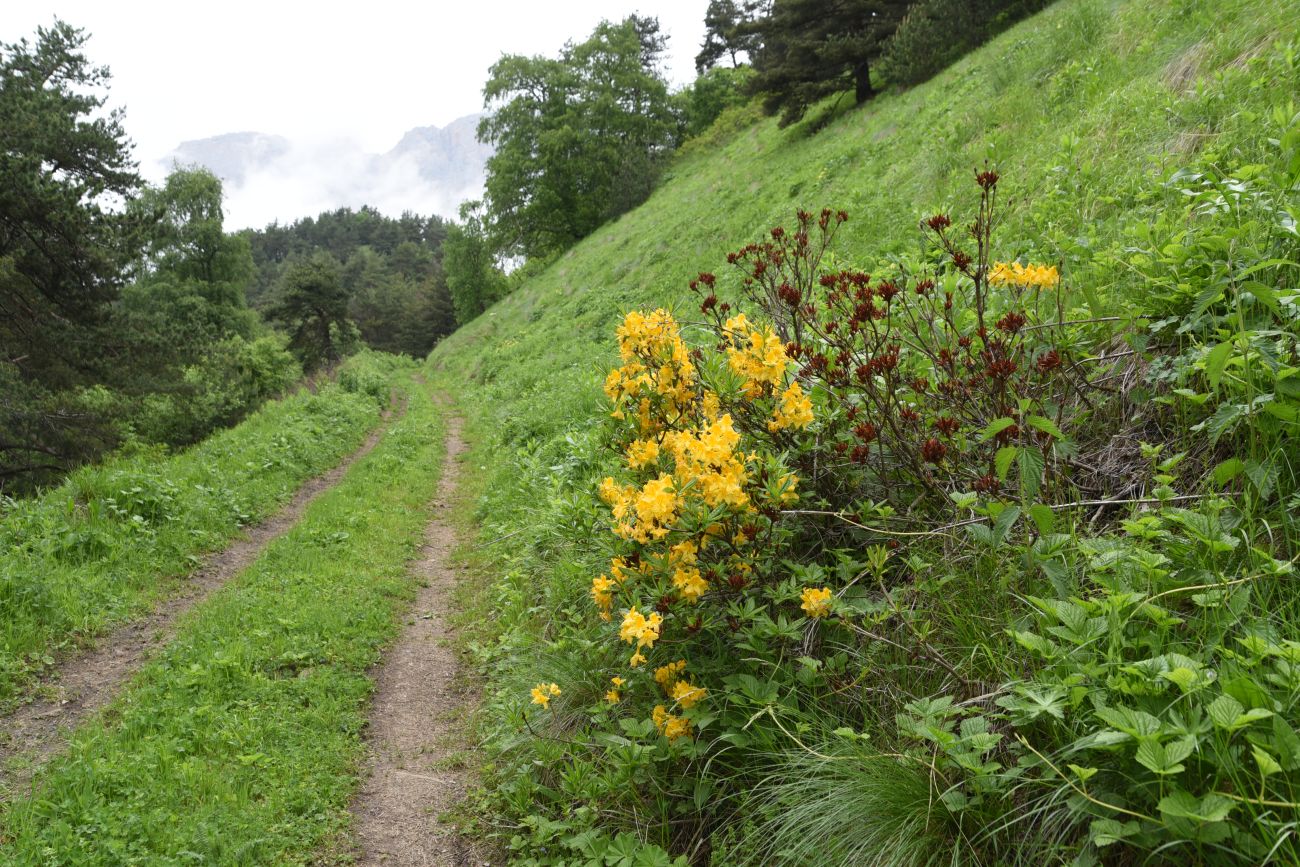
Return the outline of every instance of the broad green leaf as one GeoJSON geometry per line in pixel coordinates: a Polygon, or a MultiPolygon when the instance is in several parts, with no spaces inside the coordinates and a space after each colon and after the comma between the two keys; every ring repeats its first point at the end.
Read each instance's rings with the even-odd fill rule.
{"type": "Polygon", "coordinates": [[[985,429],[982,434],[982,441],[990,440],[998,434],[1015,424],[1014,419],[1007,417],[1002,417],[991,422],[985,429]]]}
{"type": "Polygon", "coordinates": [[[1068,766],[1076,775],[1080,781],[1085,783],[1099,772],[1098,768],[1086,767],[1082,767],[1071,762],[1068,766]]]}
{"type": "Polygon", "coordinates": [[[1222,796],[1212,793],[1199,800],[1192,794],[1184,790],[1177,790],[1159,801],[1158,810],[1166,817],[1183,818],[1205,823],[1220,822],[1227,818],[1234,806],[1232,801],[1222,796]]]}
{"type": "Polygon", "coordinates": [[[1217,388],[1222,376],[1227,362],[1234,347],[1232,341],[1226,341],[1215,346],[1207,355],[1205,361],[1205,371],[1208,380],[1213,387],[1217,388]]]}
{"type": "Polygon", "coordinates": [[[1185,766],[1171,753],[1169,748],[1161,744],[1153,738],[1142,739],[1139,744],[1134,758],[1146,768],[1157,774],[1166,775],[1179,773],[1185,770],[1185,766]]]}
{"type": "Polygon", "coordinates": [[[1038,415],[1032,415],[1027,418],[1028,424],[1033,427],[1048,434],[1058,440],[1064,440],[1065,436],[1051,419],[1038,415]]]}
{"type": "Polygon", "coordinates": [[[1240,459],[1235,457],[1226,460],[1217,465],[1213,472],[1213,479],[1215,484],[1221,486],[1235,478],[1245,470],[1245,463],[1240,459]]]}
{"type": "Polygon", "coordinates": [[[1228,695],[1219,695],[1206,709],[1208,715],[1214,724],[1220,728],[1231,729],[1238,718],[1244,713],[1245,709],[1240,702],[1228,695]]]}
{"type": "Polygon", "coordinates": [[[1014,461],[1019,450],[1016,446],[1006,446],[999,449],[995,456],[995,468],[997,476],[1000,481],[1006,481],[1010,467],[1014,461]]]}
{"type": "Polygon", "coordinates": [[[1113,819],[1099,819],[1092,822],[1089,829],[1092,844],[1100,848],[1114,844],[1138,833],[1140,829],[1139,822],[1131,821],[1123,823],[1113,819]]]}
{"type": "Polygon", "coordinates": [[[1045,467],[1045,460],[1041,452],[1032,448],[1022,448],[1019,454],[1020,477],[1022,494],[1025,500],[1032,500],[1037,496],[1040,488],[1045,467]]]}
{"type": "Polygon", "coordinates": [[[1265,750],[1257,745],[1252,745],[1252,754],[1260,770],[1261,775],[1266,777],[1273,774],[1280,773],[1283,769],[1281,765],[1265,750]]]}
{"type": "Polygon", "coordinates": [[[1049,535],[1053,532],[1055,524],[1055,514],[1050,507],[1042,503],[1038,503],[1029,507],[1028,511],[1031,518],[1034,522],[1041,536],[1049,535]]]}

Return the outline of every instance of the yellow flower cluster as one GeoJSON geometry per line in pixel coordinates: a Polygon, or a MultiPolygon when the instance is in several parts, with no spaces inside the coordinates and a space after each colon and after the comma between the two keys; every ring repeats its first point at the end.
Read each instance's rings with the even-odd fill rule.
{"type": "Polygon", "coordinates": [[[605,697],[607,702],[612,703],[618,703],[621,699],[621,689],[625,681],[623,678],[616,676],[611,678],[612,688],[607,691],[605,697]]]}
{"type": "MultiPolygon", "coordinates": [[[[658,309],[651,314],[629,313],[618,331],[621,365],[606,378],[605,389],[626,435],[624,453],[631,480],[603,479],[598,490],[612,513],[612,533],[631,549],[626,557],[614,556],[608,572],[592,579],[589,593],[603,621],[613,621],[616,608],[624,611],[617,635],[635,648],[628,664],[634,669],[646,664],[663,630],[680,615],[680,603],[697,604],[708,595],[714,576],[725,576],[731,587],[743,587],[755,578],[751,555],[741,552],[755,541],[757,528],[770,519],[770,508],[797,499],[798,478],[778,466],[772,475],[771,459],[745,452],[736,418],[723,410],[724,398],[704,385],[671,315],[658,309]],[[759,474],[769,485],[755,486],[759,474]]],[[[797,382],[788,381],[790,360],[771,326],[753,326],[741,314],[726,322],[728,366],[742,377],[744,400],[772,399],[771,430],[803,429],[814,421],[812,402],[797,382]]],[[[708,697],[708,689],[685,678],[686,659],[655,668],[654,678],[666,701],[654,707],[652,717],[657,730],[672,742],[693,733],[691,717],[708,697]]],[[[616,705],[635,685],[615,676],[604,698],[616,705]]]]}
{"type": "Polygon", "coordinates": [[[546,683],[538,683],[531,691],[532,703],[547,709],[552,698],[561,695],[562,691],[556,683],[544,684],[546,683]]]}
{"type": "Polygon", "coordinates": [[[780,400],[775,409],[773,418],[768,424],[769,431],[774,431],[793,428],[802,429],[811,424],[814,418],[811,401],[796,380],[782,394],[780,400]]]}
{"type": "Polygon", "coordinates": [[[692,725],[689,719],[669,713],[665,709],[664,705],[660,704],[655,706],[652,712],[652,719],[658,731],[671,742],[690,735],[692,731],[692,725]]]}
{"type": "Polygon", "coordinates": [[[611,508],[615,523],[614,532],[622,538],[632,541],[646,543],[666,536],[679,508],[679,501],[675,493],[674,478],[668,474],[662,474],[656,478],[649,480],[640,488],[633,486],[620,486],[609,476],[602,481],[599,491],[601,497],[611,508]]]}
{"type": "Polygon", "coordinates": [[[646,660],[641,652],[641,648],[651,648],[659,637],[662,618],[658,612],[651,612],[648,618],[640,612],[636,606],[632,606],[626,613],[620,628],[620,638],[630,644],[635,642],[637,648],[630,662],[631,667],[636,667],[646,660]]]}
{"type": "Polygon", "coordinates": [[[743,459],[734,450],[741,440],[728,413],[699,430],[669,431],[665,436],[664,446],[673,456],[682,487],[693,483],[702,500],[711,508],[724,504],[739,508],[748,507],[749,499],[744,489],[748,476],[743,459]]]}
{"type": "Polygon", "coordinates": [[[1056,266],[1036,265],[1022,265],[1017,262],[998,262],[993,265],[988,277],[990,285],[999,286],[1016,286],[1022,288],[1048,289],[1058,284],[1060,279],[1056,266]]]}
{"type": "Polygon", "coordinates": [[[815,619],[822,618],[831,613],[831,606],[832,590],[826,586],[821,588],[805,588],[801,594],[801,607],[807,616],[815,619]]]}
{"type": "Polygon", "coordinates": [[[635,401],[636,416],[641,434],[647,437],[657,432],[661,426],[655,416],[672,418],[682,414],[696,396],[692,387],[695,381],[695,370],[672,315],[665,310],[659,309],[648,315],[633,311],[626,316],[623,325],[617,329],[622,366],[611,371],[605,380],[604,391],[615,406],[614,418],[625,418],[625,405],[635,401]],[[652,395],[665,405],[657,414],[652,405],[652,395]]]}
{"type": "Polygon", "coordinates": [[[744,379],[744,393],[751,399],[774,393],[782,381],[790,362],[783,343],[770,327],[756,328],[749,323],[746,316],[742,313],[725,321],[724,327],[732,346],[727,350],[730,367],[744,379]]]}

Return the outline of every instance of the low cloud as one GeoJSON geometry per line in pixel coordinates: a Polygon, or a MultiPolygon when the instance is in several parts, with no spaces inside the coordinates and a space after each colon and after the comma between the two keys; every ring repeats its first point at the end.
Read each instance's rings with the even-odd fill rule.
{"type": "Polygon", "coordinates": [[[304,143],[259,133],[236,133],[183,143],[156,166],[161,177],[174,165],[203,165],[224,180],[226,229],[260,228],[272,222],[286,223],[332,209],[368,205],[394,217],[405,211],[455,218],[460,202],[482,196],[484,163],[491,151],[472,137],[478,118],[471,115],[442,128],[422,127],[409,131],[393,149],[382,155],[367,153],[355,142],[339,139],[304,143]]]}

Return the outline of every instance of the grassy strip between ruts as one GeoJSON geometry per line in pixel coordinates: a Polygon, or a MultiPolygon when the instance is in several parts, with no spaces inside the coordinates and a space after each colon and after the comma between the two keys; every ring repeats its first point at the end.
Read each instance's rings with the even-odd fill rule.
{"type": "Polygon", "coordinates": [[[341,374],[342,387],[328,384],[316,394],[301,393],[272,403],[236,427],[217,434],[190,450],[169,457],[150,450],[78,470],[61,486],[40,497],[16,503],[0,512],[0,695],[0,709],[20,695],[22,688],[63,650],[145,609],[170,586],[166,578],[187,573],[198,565],[200,554],[221,547],[244,526],[267,516],[309,478],[331,468],[356,447],[375,424],[387,394],[368,387],[378,373],[393,367],[389,359],[369,353],[347,364],[341,374]]]}
{"type": "Polygon", "coordinates": [[[372,683],[365,674],[396,630],[397,614],[413,590],[405,566],[418,545],[440,471],[444,423],[424,388],[411,386],[407,412],[372,453],[352,467],[339,486],[314,503],[298,526],[274,542],[248,570],[189,616],[173,642],[102,716],[74,736],[69,750],[36,781],[39,795],[11,804],[0,823],[0,858],[7,864],[222,864],[301,863],[319,858],[348,824],[347,807],[362,749],[360,736],[372,683]]]}

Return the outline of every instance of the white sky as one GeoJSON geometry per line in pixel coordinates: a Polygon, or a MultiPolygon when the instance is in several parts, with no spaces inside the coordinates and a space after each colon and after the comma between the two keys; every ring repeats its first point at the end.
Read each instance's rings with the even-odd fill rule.
{"type": "Polygon", "coordinates": [[[617,20],[634,11],[657,16],[669,37],[668,72],[675,85],[690,82],[708,0],[676,0],[656,3],[627,0],[581,0],[563,3],[475,0],[448,2],[375,0],[332,7],[325,3],[236,0],[214,3],[101,0],[5,0],[0,3],[0,42],[15,42],[58,17],[91,33],[86,52],[93,63],[110,66],[112,103],[126,108],[125,127],[137,146],[136,157],[149,175],[153,164],[182,141],[229,132],[252,131],[282,135],[300,144],[346,138],[373,152],[387,151],[408,128],[445,123],[482,109],[481,91],[489,66],[504,53],[554,55],[566,40],[585,38],[601,18],[617,20]]]}

